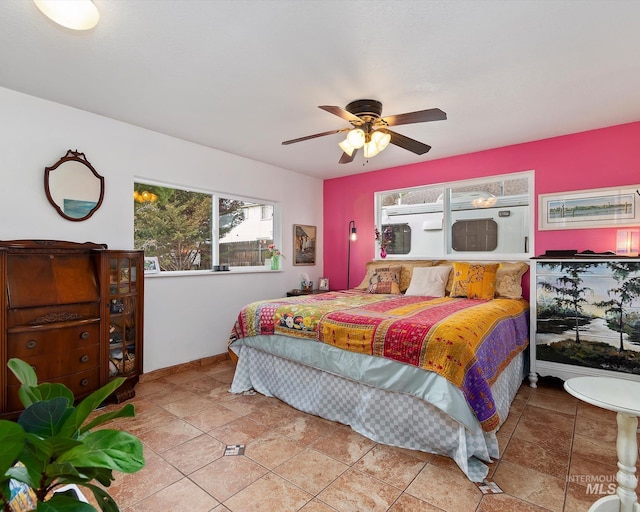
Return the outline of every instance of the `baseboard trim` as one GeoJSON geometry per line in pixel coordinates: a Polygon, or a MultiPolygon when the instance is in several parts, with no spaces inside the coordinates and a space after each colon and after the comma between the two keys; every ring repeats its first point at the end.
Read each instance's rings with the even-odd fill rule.
{"type": "Polygon", "coordinates": [[[168,367],[159,369],[140,375],[139,382],[146,382],[183,372],[189,370],[196,369],[207,366],[230,360],[230,357],[227,351],[227,353],[216,355],[168,367]]]}

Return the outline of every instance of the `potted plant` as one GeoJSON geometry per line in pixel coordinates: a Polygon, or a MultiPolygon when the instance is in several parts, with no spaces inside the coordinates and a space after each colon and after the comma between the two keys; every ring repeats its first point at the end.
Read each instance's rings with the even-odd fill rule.
{"type": "Polygon", "coordinates": [[[130,473],[136,472],[144,467],[143,449],[140,440],[126,432],[110,429],[90,430],[115,418],[136,416],[133,404],[127,404],[118,410],[102,414],[90,419],[91,413],[111,395],[126,379],[119,376],[75,405],[74,395],[66,386],[56,383],[43,383],[38,385],[35,372],[30,365],[19,359],[9,359],[8,367],[20,382],[19,396],[25,408],[16,422],[0,419],[0,510],[11,512],[9,481],[25,483],[32,490],[37,502],[37,512],[96,512],[95,508],[76,497],[54,492],[57,488],[70,484],[76,484],[91,490],[101,510],[108,512],[120,511],[117,504],[105,490],[114,479],[112,470],[130,473]],[[94,480],[103,486],[95,485],[94,480]]]}

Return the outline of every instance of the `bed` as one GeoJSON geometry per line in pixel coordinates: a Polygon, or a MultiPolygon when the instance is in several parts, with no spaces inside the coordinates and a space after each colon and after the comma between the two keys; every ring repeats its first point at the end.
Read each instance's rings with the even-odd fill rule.
{"type": "Polygon", "coordinates": [[[522,298],[521,280],[529,265],[522,262],[483,263],[475,262],[416,261],[368,262],[365,279],[356,289],[253,302],[240,310],[229,340],[229,352],[238,364],[230,392],[241,393],[252,389],[267,396],[275,396],[299,410],[348,425],[368,438],[384,444],[444,455],[452,458],[471,481],[482,482],[488,473],[488,463],[499,457],[496,433],[508,415],[509,407],[525,376],[523,353],[528,344],[529,330],[528,302],[522,298]]]}

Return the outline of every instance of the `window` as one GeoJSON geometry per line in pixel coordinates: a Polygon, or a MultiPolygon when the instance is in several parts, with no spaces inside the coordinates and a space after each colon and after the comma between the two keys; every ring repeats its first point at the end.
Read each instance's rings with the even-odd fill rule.
{"type": "Polygon", "coordinates": [[[273,217],[273,207],[270,205],[265,205],[261,206],[261,220],[266,221],[270,221],[273,217]]]}
{"type": "Polygon", "coordinates": [[[264,266],[264,253],[274,239],[274,214],[277,206],[273,203],[212,193],[195,191],[149,183],[135,182],[134,187],[134,245],[136,249],[144,249],[147,256],[158,256],[161,271],[182,271],[211,270],[214,265],[228,265],[232,267],[264,266]]]}
{"type": "Polygon", "coordinates": [[[387,245],[386,249],[389,254],[408,254],[411,250],[411,227],[406,223],[402,224],[390,224],[382,225],[382,233],[385,241],[387,241],[387,245]]]}
{"type": "Polygon", "coordinates": [[[431,257],[452,257],[459,253],[479,258],[494,259],[505,257],[531,257],[533,249],[530,243],[532,236],[533,170],[519,173],[410,188],[376,193],[376,224],[382,232],[389,233],[393,242],[387,246],[387,254],[392,255],[406,255],[410,258],[431,257]]]}

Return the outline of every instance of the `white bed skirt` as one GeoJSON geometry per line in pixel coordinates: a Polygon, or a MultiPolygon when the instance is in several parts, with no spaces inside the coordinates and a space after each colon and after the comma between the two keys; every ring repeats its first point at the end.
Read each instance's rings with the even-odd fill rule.
{"type": "MultiPolygon", "coordinates": [[[[435,406],[415,396],[370,386],[250,347],[243,346],[231,388],[231,393],[240,393],[253,389],[264,395],[276,397],[301,411],[351,426],[354,430],[372,440],[383,444],[448,456],[453,459],[470,480],[476,482],[482,482],[489,471],[486,464],[499,457],[498,443],[495,432],[487,433],[482,431],[479,422],[476,429],[467,428],[435,406]]],[[[509,407],[523,380],[523,355],[519,354],[502,373],[493,386],[492,390],[500,418],[504,421],[508,415],[509,407]]]]}

